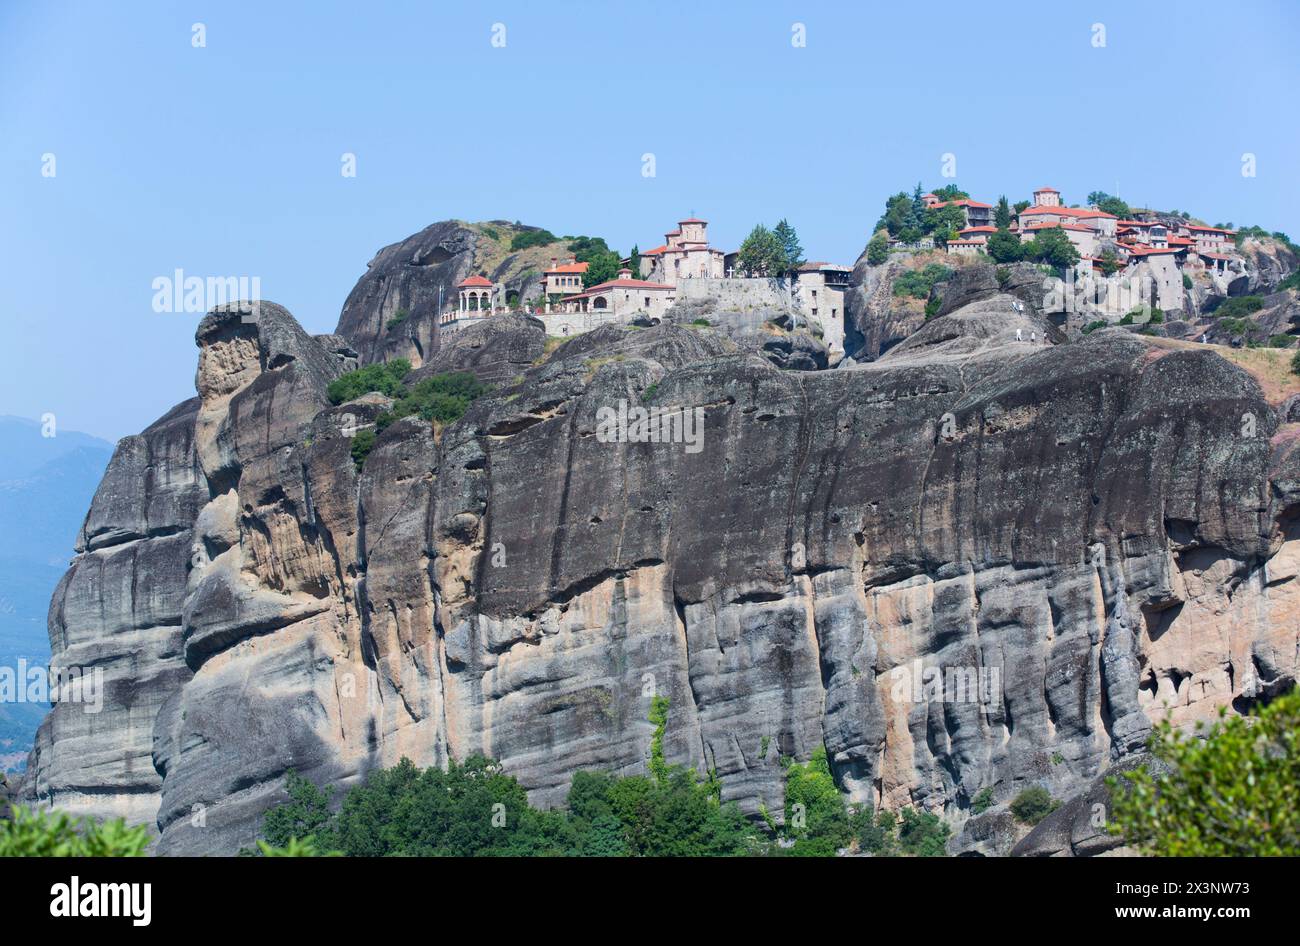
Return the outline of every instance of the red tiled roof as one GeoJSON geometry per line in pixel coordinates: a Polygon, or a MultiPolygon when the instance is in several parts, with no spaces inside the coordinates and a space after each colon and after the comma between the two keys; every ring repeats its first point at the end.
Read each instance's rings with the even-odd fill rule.
{"type": "Polygon", "coordinates": [[[1175,252],[1173,248],[1167,247],[1151,247],[1136,245],[1126,245],[1125,247],[1131,254],[1142,255],[1147,255],[1171,253],[1175,252]]]}
{"type": "Polygon", "coordinates": [[[1204,257],[1219,260],[1231,260],[1232,258],[1230,255],[1210,252],[1202,252],[1197,255],[1204,257]]]}
{"type": "Polygon", "coordinates": [[[1226,234],[1233,234],[1235,231],[1222,228],[1203,226],[1197,226],[1188,224],[1187,229],[1191,231],[1214,232],[1226,234]]]}
{"type": "Polygon", "coordinates": [[[981,246],[985,245],[986,241],[980,240],[950,240],[945,242],[947,246],[981,246]]]}
{"type": "Polygon", "coordinates": [[[1076,224],[1060,223],[1037,223],[1024,227],[1028,231],[1032,230],[1034,231],[1048,229],[1060,229],[1074,231],[1093,232],[1092,228],[1076,224]]]}
{"type": "Polygon", "coordinates": [[[1039,193],[1061,193],[1054,188],[1050,187],[1042,187],[1032,192],[1036,194],[1039,193]]]}
{"type": "Polygon", "coordinates": [[[945,202],[940,202],[934,206],[938,207],[950,206],[948,205],[991,209],[993,205],[972,200],[968,198],[964,198],[945,202]]]}
{"type": "Polygon", "coordinates": [[[639,255],[643,256],[641,257],[659,255],[668,250],[667,244],[665,244],[643,252],[639,255]]]}
{"type": "Polygon", "coordinates": [[[613,288],[641,289],[652,290],[672,290],[676,288],[672,285],[662,284],[636,279],[614,279],[588,288],[584,292],[566,297],[565,301],[588,297],[613,288]]]}
{"type": "Polygon", "coordinates": [[[959,234],[974,233],[989,233],[996,232],[997,228],[993,226],[975,226],[958,230],[959,234]]]}
{"type": "Polygon", "coordinates": [[[679,225],[690,224],[707,224],[707,221],[699,218],[692,217],[684,220],[678,221],[679,225]]]}
{"type": "Polygon", "coordinates": [[[559,265],[546,270],[546,274],[582,274],[586,272],[589,267],[589,262],[577,262],[573,263],[559,265]]]}
{"type": "Polygon", "coordinates": [[[1020,212],[1020,216],[1047,215],[1052,214],[1086,219],[1101,218],[1118,219],[1113,215],[1097,210],[1074,208],[1059,206],[1055,207],[1039,206],[1029,208],[1020,212]]]}
{"type": "Polygon", "coordinates": [[[467,278],[457,284],[457,288],[466,287],[490,287],[494,284],[489,280],[479,275],[475,275],[467,278]]]}

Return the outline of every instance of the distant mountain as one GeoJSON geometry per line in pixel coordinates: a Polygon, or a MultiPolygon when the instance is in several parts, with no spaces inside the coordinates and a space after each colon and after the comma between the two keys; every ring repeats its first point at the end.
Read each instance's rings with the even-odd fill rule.
{"type": "Polygon", "coordinates": [[[42,437],[42,426],[39,421],[8,415],[0,415],[0,482],[23,478],[36,471],[47,463],[80,448],[112,452],[114,444],[95,436],[75,431],[56,430],[56,437],[42,437]]]}
{"type": "MultiPolygon", "coordinates": [[[[0,415],[0,667],[15,667],[20,657],[35,665],[49,660],[46,619],[50,598],[72,555],[76,536],[114,447],[100,438],[74,431],[60,431],[52,438],[43,437],[40,423],[21,418],[0,415]]],[[[28,703],[0,703],[0,769],[11,769],[22,763],[47,707],[28,703]]]]}

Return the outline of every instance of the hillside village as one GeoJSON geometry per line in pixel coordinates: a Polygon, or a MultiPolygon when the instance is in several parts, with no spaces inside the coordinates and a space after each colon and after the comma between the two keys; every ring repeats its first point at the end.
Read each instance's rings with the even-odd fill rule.
{"type": "MultiPolygon", "coordinates": [[[[958,255],[989,254],[990,242],[1001,229],[1023,244],[1054,230],[1074,248],[1078,257],[1073,274],[1081,280],[1096,276],[1148,279],[1154,291],[1151,302],[1165,313],[1184,309],[1184,273],[1191,278],[1204,275],[1214,288],[1226,295],[1231,278],[1244,272],[1244,261],[1235,253],[1234,230],[1195,224],[1186,219],[1143,210],[1132,212],[1132,219],[1124,219],[1094,204],[1087,207],[1067,206],[1055,187],[1036,188],[1028,205],[1014,212],[1009,222],[998,227],[994,205],[965,198],[944,201],[932,191],[921,196],[927,212],[951,206],[961,211],[964,225],[957,232],[957,238],[942,241],[946,253],[958,255]]],[[[1127,305],[1123,312],[1105,306],[1102,299],[1097,311],[1122,315],[1133,307],[1127,305]]]]}
{"type": "Polygon", "coordinates": [[[566,258],[552,257],[549,266],[540,273],[538,291],[533,298],[513,296],[503,280],[495,283],[482,274],[469,276],[457,284],[454,305],[445,306],[440,316],[440,331],[451,332],[501,311],[525,311],[543,320],[549,336],[564,337],[585,332],[606,324],[634,322],[659,323],[677,303],[713,301],[745,311],[780,309],[797,312],[811,323],[831,352],[844,352],[844,293],[853,267],[798,259],[788,273],[771,276],[754,274],[743,269],[739,251],[727,252],[710,244],[707,221],[693,216],[678,221],[676,227],[664,234],[664,243],[633,257],[620,258],[616,277],[589,284],[590,263],[570,253],[566,258]]]}
{"type": "Polygon", "coordinates": [[[501,312],[523,313],[541,319],[549,336],[563,339],[610,323],[652,325],[665,320],[708,324],[711,312],[725,313],[729,325],[749,331],[800,331],[816,337],[832,366],[848,355],[870,361],[889,343],[856,345],[871,319],[915,327],[941,310],[944,282],[970,266],[994,265],[1001,281],[1010,265],[1025,264],[1041,269],[1041,288],[1033,305],[1071,337],[1114,324],[1173,337],[1245,346],[1294,344],[1300,314],[1289,308],[1274,313],[1261,294],[1291,287],[1298,251],[1285,234],[1202,222],[1183,212],[1135,208],[1103,192],[1090,193],[1086,207],[1068,203],[1058,189],[1044,185],[1013,205],[1004,195],[995,204],[976,200],[952,184],[926,193],[920,188],[892,196],[855,266],[803,259],[792,229],[783,219],[775,232],[758,226],[736,251],[712,245],[708,221],[693,214],[684,217],[651,249],[618,255],[597,237],[557,237],[539,228],[501,223],[467,225],[483,236],[471,272],[438,298],[438,332],[447,335],[501,312]],[[778,260],[755,263],[755,247],[778,232],[795,247],[778,260]],[[1247,319],[1262,310],[1270,318],[1247,319]]]}

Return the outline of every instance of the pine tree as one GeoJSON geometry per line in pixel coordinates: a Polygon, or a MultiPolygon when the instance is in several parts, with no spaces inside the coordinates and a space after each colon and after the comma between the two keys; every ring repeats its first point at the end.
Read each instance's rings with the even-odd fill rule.
{"type": "Polygon", "coordinates": [[[923,224],[926,207],[924,202],[921,183],[918,181],[913,193],[912,200],[912,209],[907,225],[913,228],[920,229],[923,224]]]}
{"type": "Polygon", "coordinates": [[[803,251],[794,227],[783,217],[773,230],[773,234],[781,244],[785,262],[783,270],[788,271],[794,270],[804,263],[803,251]]]}
{"type": "Polygon", "coordinates": [[[995,212],[995,226],[999,229],[1007,229],[1011,221],[1011,211],[1006,196],[1002,195],[998,201],[995,212]]]}

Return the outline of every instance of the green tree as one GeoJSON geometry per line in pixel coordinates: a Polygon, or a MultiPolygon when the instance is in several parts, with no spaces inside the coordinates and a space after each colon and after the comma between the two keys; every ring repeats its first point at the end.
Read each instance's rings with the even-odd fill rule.
{"type": "Polygon", "coordinates": [[[1251,718],[1229,717],[1221,707],[1219,721],[1207,728],[1200,722],[1194,735],[1183,734],[1166,719],[1155,728],[1149,746],[1152,756],[1166,765],[1165,774],[1155,774],[1146,766],[1107,780],[1112,792],[1111,830],[1145,853],[1161,856],[1244,857],[1300,855],[1300,691],[1294,690],[1273,700],[1251,718]]]}
{"type": "Polygon", "coordinates": [[[620,267],[620,258],[617,253],[611,252],[597,254],[586,260],[588,268],[582,275],[584,289],[601,284],[617,278],[618,271],[620,267]]]}
{"type": "Polygon", "coordinates": [[[912,197],[912,205],[910,217],[908,222],[909,226],[919,229],[924,218],[925,210],[925,202],[921,184],[919,181],[914,190],[912,197]]]}
{"type": "Polygon", "coordinates": [[[376,426],[381,432],[399,418],[415,415],[426,421],[449,424],[463,416],[471,403],[491,391],[491,387],[480,382],[471,372],[446,372],[423,378],[414,385],[402,387],[392,407],[377,419],[376,426]]]}
{"type": "Polygon", "coordinates": [[[874,230],[886,229],[890,236],[901,238],[902,231],[915,227],[919,230],[919,223],[915,218],[911,197],[904,192],[900,192],[887,199],[885,212],[875,226],[874,230]]]}
{"type": "Polygon", "coordinates": [[[867,260],[872,265],[879,265],[885,263],[889,256],[889,244],[887,231],[881,230],[875,233],[869,241],[867,247],[867,260]]]}
{"type": "Polygon", "coordinates": [[[807,764],[790,763],[786,770],[785,811],[786,834],[795,840],[793,855],[833,856],[837,849],[847,846],[854,834],[845,804],[832,776],[825,747],[817,746],[807,764]]]}
{"type": "Polygon", "coordinates": [[[1044,263],[1059,268],[1073,266],[1079,262],[1080,256],[1076,248],[1070,241],[1064,230],[1059,227],[1051,227],[1037,231],[1036,236],[1024,245],[1024,259],[1044,263]]]}
{"type": "Polygon", "coordinates": [[[332,841],[332,815],[330,809],[332,788],[324,791],[291,769],[286,775],[286,791],[290,800],[286,803],[269,809],[263,819],[263,837],[268,844],[274,847],[284,847],[295,839],[302,841],[314,838],[327,845],[332,841]]]}
{"type": "Polygon", "coordinates": [[[451,759],[445,772],[435,766],[421,771],[405,758],[393,769],[373,771],[364,784],[349,792],[336,818],[335,834],[339,849],[350,856],[511,856],[567,853],[572,850],[572,836],[562,814],[536,811],[528,805],[525,792],[515,779],[504,774],[496,762],[474,755],[462,763],[451,759]]]}
{"type": "Polygon", "coordinates": [[[1096,206],[1101,211],[1123,218],[1128,218],[1131,214],[1131,209],[1126,202],[1103,191],[1094,191],[1089,193],[1087,200],[1089,204],[1096,206]]]}
{"type": "Polygon", "coordinates": [[[638,245],[633,245],[631,252],[629,262],[629,267],[634,278],[640,278],[641,274],[640,265],[640,255],[638,245]]]}
{"type": "Polygon", "coordinates": [[[773,229],[773,234],[781,245],[784,257],[784,270],[788,272],[796,269],[804,263],[803,252],[795,228],[783,217],[773,229]]]}
{"type": "Polygon", "coordinates": [[[410,362],[402,357],[380,364],[372,364],[344,374],[332,381],[327,388],[327,396],[332,404],[336,405],[356,398],[373,391],[392,396],[400,392],[402,380],[411,370],[410,362]]]}
{"type": "Polygon", "coordinates": [[[737,264],[741,271],[750,276],[781,276],[785,270],[785,253],[780,241],[773,232],[761,224],[755,226],[742,243],[737,255],[737,264]]]}
{"type": "Polygon", "coordinates": [[[897,818],[891,811],[874,812],[868,808],[859,812],[854,818],[854,823],[857,829],[860,849],[865,852],[884,857],[894,856],[898,854],[897,830],[897,818]]]}
{"type": "Polygon", "coordinates": [[[128,827],[122,818],[100,822],[90,818],[74,818],[59,811],[34,811],[20,805],[10,807],[10,819],[0,821],[0,857],[138,857],[145,856],[150,836],[144,826],[128,827]]]}
{"type": "Polygon", "coordinates": [[[971,195],[953,184],[949,184],[934,190],[933,193],[940,201],[944,202],[964,199],[968,199],[971,195]]]}
{"type": "Polygon", "coordinates": [[[1023,256],[1023,245],[1021,241],[1016,235],[1005,229],[999,229],[988,238],[986,249],[990,257],[997,263],[1009,263],[1019,261],[1023,256]]]}
{"type": "Polygon", "coordinates": [[[321,849],[315,840],[310,838],[303,840],[296,838],[290,838],[284,845],[278,846],[272,845],[263,840],[257,840],[257,853],[265,857],[333,857],[342,856],[341,852],[321,849]]]}
{"type": "Polygon", "coordinates": [[[934,812],[918,812],[910,807],[904,807],[901,812],[898,830],[899,845],[906,854],[919,857],[934,857],[946,855],[946,844],[952,828],[934,812]]]}
{"type": "Polygon", "coordinates": [[[995,209],[994,222],[996,227],[1002,230],[1008,229],[1012,219],[1012,214],[1006,196],[1000,196],[995,209]]]}
{"type": "Polygon", "coordinates": [[[953,205],[929,208],[925,213],[924,226],[925,231],[932,234],[936,240],[948,240],[955,239],[959,230],[965,227],[966,223],[965,214],[961,207],[953,205]]]}

